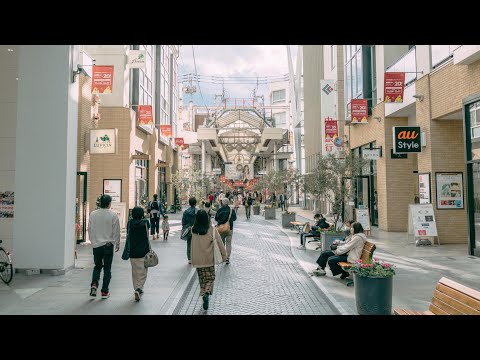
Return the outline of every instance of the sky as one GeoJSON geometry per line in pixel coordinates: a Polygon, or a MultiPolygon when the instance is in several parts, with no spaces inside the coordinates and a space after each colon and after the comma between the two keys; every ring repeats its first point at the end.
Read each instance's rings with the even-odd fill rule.
{"type": "MultiPolygon", "coordinates": [[[[272,76],[279,77],[288,74],[287,45],[193,45],[197,74],[208,78],[198,84],[195,79],[192,79],[192,85],[197,87],[197,92],[192,95],[183,93],[183,102],[186,106],[191,99],[195,105],[205,105],[210,106],[215,104],[215,94],[222,95],[222,88],[221,79],[211,77],[230,77],[225,83],[225,89],[229,98],[250,98],[253,94],[253,90],[257,87],[253,79],[247,80],[243,77],[258,77],[272,76]],[[231,77],[242,77],[242,79],[232,79],[231,77]],[[244,83],[238,84],[232,84],[233,81],[244,83]],[[245,81],[252,82],[245,85],[245,81]],[[201,90],[200,95],[199,86],[201,90]]],[[[195,69],[192,45],[182,45],[180,49],[179,68],[179,79],[186,74],[195,74],[195,69]]],[[[268,85],[260,84],[256,91],[256,95],[264,95],[266,101],[268,97],[268,85]]],[[[294,69],[296,59],[297,45],[291,46],[294,69]]],[[[188,81],[184,84],[189,85],[188,81]]]]}

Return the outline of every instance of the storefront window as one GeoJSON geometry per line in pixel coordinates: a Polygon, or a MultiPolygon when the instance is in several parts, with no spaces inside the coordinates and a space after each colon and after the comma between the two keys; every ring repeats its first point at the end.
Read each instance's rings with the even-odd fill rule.
{"type": "Polygon", "coordinates": [[[160,167],[159,170],[159,174],[158,172],[159,177],[158,181],[159,185],[159,195],[161,200],[167,201],[167,192],[166,173],[166,168],[164,167],[160,167]]]}
{"type": "MultiPolygon", "coordinates": [[[[149,160],[135,160],[135,202],[136,206],[146,207],[148,200],[148,176],[149,160]]],[[[136,151],[137,156],[143,154],[140,152],[136,151]]]]}

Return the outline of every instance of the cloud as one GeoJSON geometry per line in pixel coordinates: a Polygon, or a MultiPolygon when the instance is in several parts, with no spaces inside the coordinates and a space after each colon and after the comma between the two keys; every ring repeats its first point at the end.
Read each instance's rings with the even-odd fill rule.
{"type": "MultiPolygon", "coordinates": [[[[248,77],[282,76],[288,73],[287,50],[286,45],[194,45],[195,58],[197,74],[210,77],[204,82],[200,82],[200,87],[203,97],[203,101],[196,82],[191,83],[198,88],[194,95],[183,94],[184,102],[192,99],[196,105],[214,105],[215,94],[222,94],[222,85],[217,77],[248,77]]],[[[180,48],[179,75],[194,74],[195,70],[192,49],[192,45],[184,45],[180,48]]],[[[234,98],[246,98],[251,97],[256,87],[256,83],[229,84],[227,79],[224,85],[229,97],[234,98]]],[[[256,94],[268,96],[268,85],[259,85],[256,94]]],[[[297,46],[291,46],[292,51],[295,56],[297,46]]],[[[246,80],[237,80],[243,82],[246,80]]]]}

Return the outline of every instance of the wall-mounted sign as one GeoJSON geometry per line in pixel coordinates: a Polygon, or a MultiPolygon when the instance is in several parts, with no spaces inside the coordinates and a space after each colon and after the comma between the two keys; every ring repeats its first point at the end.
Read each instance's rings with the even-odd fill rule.
{"type": "Polygon", "coordinates": [[[131,69],[136,68],[145,68],[146,62],[146,50],[129,50],[128,57],[128,64],[131,69]]]}
{"type": "Polygon", "coordinates": [[[381,148],[374,148],[370,149],[362,149],[362,157],[367,160],[375,160],[380,159],[381,155],[382,155],[381,150],[381,148]]]}
{"type": "Polygon", "coordinates": [[[334,139],[339,137],[338,136],[338,125],[336,120],[332,120],[331,118],[326,118],[324,122],[325,124],[325,147],[326,153],[331,153],[333,152],[334,144],[334,139]]]}
{"type": "Polygon", "coordinates": [[[398,126],[394,126],[392,131],[393,135],[393,151],[395,154],[404,153],[417,153],[421,152],[421,144],[420,127],[398,126]]]}
{"type": "Polygon", "coordinates": [[[351,123],[368,123],[368,100],[366,99],[352,99],[351,102],[351,123]]]}
{"type": "Polygon", "coordinates": [[[112,202],[117,202],[117,203],[121,202],[121,198],[122,180],[120,179],[104,179],[103,182],[103,194],[112,196],[112,202]]]}
{"type": "Polygon", "coordinates": [[[172,126],[170,125],[160,125],[161,135],[164,136],[168,137],[172,136],[172,126]]]}
{"type": "Polygon", "coordinates": [[[336,106],[336,97],[337,93],[335,89],[335,80],[320,80],[320,97],[321,105],[320,109],[321,123],[321,128],[326,130],[325,131],[322,137],[322,153],[333,153],[337,151],[337,148],[334,144],[334,135],[338,136],[338,130],[332,128],[337,119],[336,106]],[[327,135],[327,126],[329,130],[328,138],[327,135]],[[330,125],[326,125],[328,121],[330,125]]]}
{"type": "Polygon", "coordinates": [[[112,154],[116,153],[116,133],[117,133],[116,129],[91,129],[90,132],[90,146],[89,146],[91,154],[112,154]]]}
{"type": "Polygon", "coordinates": [[[427,204],[431,203],[431,199],[430,180],[430,173],[426,173],[420,174],[419,172],[418,176],[419,192],[419,200],[420,204],[427,204]]]}
{"type": "Polygon", "coordinates": [[[14,191],[0,191],[0,218],[14,218],[14,191]]]}
{"type": "Polygon", "coordinates": [[[145,125],[152,126],[154,123],[152,108],[152,105],[138,105],[138,121],[139,125],[145,125]]]}
{"type": "Polygon", "coordinates": [[[463,172],[445,172],[443,173],[435,173],[436,179],[437,205],[437,209],[464,209],[463,178],[463,172]]]}
{"type": "Polygon", "coordinates": [[[405,82],[405,72],[385,72],[384,75],[384,103],[403,103],[404,88],[405,82]]]}
{"type": "Polygon", "coordinates": [[[175,138],[175,144],[178,146],[183,146],[184,144],[184,138],[175,138]]]}
{"type": "Polygon", "coordinates": [[[406,159],[408,158],[408,154],[404,153],[406,154],[394,154],[393,149],[391,149],[391,159],[406,159]]]}
{"type": "Polygon", "coordinates": [[[92,94],[111,94],[113,90],[113,86],[114,66],[112,65],[103,65],[101,66],[93,65],[92,70],[92,94]]]}
{"type": "Polygon", "coordinates": [[[221,168],[213,168],[212,170],[212,174],[213,173],[217,175],[220,175],[221,173],[221,168]]]}
{"type": "Polygon", "coordinates": [[[131,159],[134,160],[150,160],[150,155],[146,154],[133,154],[132,156],[131,154],[131,159]]]}
{"type": "Polygon", "coordinates": [[[409,234],[413,234],[415,237],[430,236],[434,237],[438,236],[434,212],[432,204],[409,204],[409,234]]]}

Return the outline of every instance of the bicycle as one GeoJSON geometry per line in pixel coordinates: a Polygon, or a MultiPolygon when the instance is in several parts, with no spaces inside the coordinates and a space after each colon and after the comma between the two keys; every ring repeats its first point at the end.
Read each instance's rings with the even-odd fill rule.
{"type": "MultiPolygon", "coordinates": [[[[7,251],[0,245],[0,273],[0,277],[5,284],[9,284],[11,281],[13,277],[13,267],[11,258],[11,254],[7,251]]],[[[2,243],[2,240],[0,240],[0,244],[2,243]]]]}

